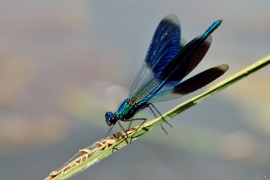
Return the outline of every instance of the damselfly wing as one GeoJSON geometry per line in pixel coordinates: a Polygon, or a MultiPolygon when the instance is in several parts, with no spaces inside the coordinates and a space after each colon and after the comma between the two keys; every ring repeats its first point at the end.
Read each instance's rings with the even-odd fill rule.
{"type": "Polygon", "coordinates": [[[152,103],[153,103],[175,99],[195,91],[210,83],[222,75],[228,70],[229,66],[225,64],[210,68],[188,79],[183,81],[184,78],[199,64],[210,47],[212,40],[211,33],[221,24],[222,20],[218,20],[211,25],[204,34],[195,38],[187,44],[185,46],[181,41],[181,37],[180,24],[178,18],[174,15],[169,15],[162,19],[162,20],[157,27],[147,52],[145,60],[132,85],[127,99],[123,102],[115,113],[109,112],[105,113],[106,124],[111,127],[108,133],[116,123],[125,131],[119,120],[125,122],[131,122],[135,120],[142,120],[141,126],[146,120],[146,118],[133,118],[136,113],[148,107],[153,113],[156,116],[152,108],[153,108],[161,115],[152,103]]]}

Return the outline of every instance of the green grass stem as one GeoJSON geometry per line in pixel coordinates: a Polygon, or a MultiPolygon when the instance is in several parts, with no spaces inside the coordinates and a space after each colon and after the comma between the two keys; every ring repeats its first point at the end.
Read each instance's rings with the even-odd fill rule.
{"type": "MultiPolygon", "coordinates": [[[[112,137],[108,138],[108,140],[111,140],[111,143],[107,144],[106,148],[99,152],[91,156],[85,161],[66,171],[62,174],[60,174],[55,177],[50,179],[57,180],[61,180],[66,179],[82,171],[106,157],[127,145],[127,141],[129,142],[135,140],[147,132],[153,129],[163,123],[162,117],[161,119],[160,117],[146,123],[140,128],[136,131],[131,131],[133,134],[129,138],[125,139],[123,135],[123,132],[119,134],[118,138],[112,137]]],[[[270,54],[268,56],[247,67],[239,72],[220,82],[204,92],[186,101],[167,112],[162,115],[165,120],[168,120],[174,117],[180,113],[193,106],[214,95],[215,94],[231,85],[245,77],[262,68],[270,63],[270,54]]],[[[106,143],[103,139],[103,143],[106,144],[106,143]]]]}

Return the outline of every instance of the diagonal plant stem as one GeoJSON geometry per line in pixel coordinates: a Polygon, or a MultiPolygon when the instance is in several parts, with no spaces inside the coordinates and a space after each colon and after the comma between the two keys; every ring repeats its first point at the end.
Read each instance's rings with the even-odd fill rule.
{"type": "Polygon", "coordinates": [[[162,124],[164,120],[168,120],[189,108],[199,103],[215,94],[245,77],[262,68],[270,63],[270,54],[268,56],[260,60],[237,73],[217,84],[212,87],[204,92],[190,99],[179,105],[167,112],[162,115],[163,119],[160,117],[146,123],[137,130],[138,126],[127,131],[129,137],[125,139],[125,133],[123,132],[118,133],[115,135],[99,141],[95,143],[96,147],[87,151],[81,150],[82,155],[74,161],[67,165],[63,168],[52,172],[50,176],[45,179],[48,180],[61,180],[66,179],[82,171],[104,158],[116,151],[127,145],[127,143],[135,140],[147,132],[162,124]]]}

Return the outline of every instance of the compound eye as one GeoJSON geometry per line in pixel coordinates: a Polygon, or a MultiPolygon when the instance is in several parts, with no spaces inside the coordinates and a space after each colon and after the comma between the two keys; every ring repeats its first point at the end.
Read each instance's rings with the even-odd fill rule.
{"type": "Polygon", "coordinates": [[[105,115],[106,120],[107,119],[111,119],[114,118],[113,113],[111,112],[107,112],[105,115]]]}
{"type": "Polygon", "coordinates": [[[108,111],[105,115],[105,118],[108,119],[109,117],[108,111]]]}

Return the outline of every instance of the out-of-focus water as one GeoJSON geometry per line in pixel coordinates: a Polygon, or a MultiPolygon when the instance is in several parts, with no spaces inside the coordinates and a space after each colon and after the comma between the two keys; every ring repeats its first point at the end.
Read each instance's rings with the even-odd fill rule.
{"type": "MultiPolygon", "coordinates": [[[[53,170],[58,168],[79,150],[104,137],[107,132],[104,115],[106,111],[115,111],[127,95],[129,88],[145,57],[146,52],[155,29],[161,19],[168,14],[174,13],[181,21],[182,36],[188,41],[201,34],[217,19],[223,19],[222,25],[212,34],[213,40],[212,46],[199,66],[191,74],[195,74],[207,68],[221,64],[230,64],[230,70],[215,83],[229,76],[270,53],[270,2],[259,0],[219,1],[209,0],[202,2],[192,0],[186,1],[171,0],[167,1],[85,1],[81,0],[43,1],[0,1],[0,179],[43,179],[53,170]]],[[[147,134],[135,142],[76,176],[72,179],[145,179],[149,180],[168,179],[203,179],[245,180],[262,179],[270,174],[270,96],[269,67],[266,67],[213,97],[181,114],[170,121],[174,128],[166,127],[168,136],[159,128],[147,134]]],[[[187,97],[170,102],[158,103],[157,108],[163,113],[186,99],[198,93],[198,91],[187,97]]],[[[151,113],[146,110],[136,115],[152,118],[151,113]]],[[[120,129],[114,128],[115,133],[120,129]]]]}

